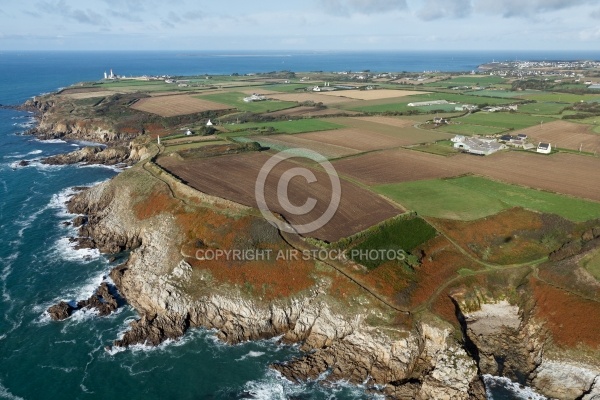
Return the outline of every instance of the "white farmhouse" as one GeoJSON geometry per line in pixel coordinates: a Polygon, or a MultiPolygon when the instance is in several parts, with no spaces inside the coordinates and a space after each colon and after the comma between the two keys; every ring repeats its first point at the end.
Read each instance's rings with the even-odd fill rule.
{"type": "Polygon", "coordinates": [[[552,150],[552,147],[550,143],[547,143],[541,142],[538,144],[537,151],[539,153],[546,154],[550,154],[552,150]]]}

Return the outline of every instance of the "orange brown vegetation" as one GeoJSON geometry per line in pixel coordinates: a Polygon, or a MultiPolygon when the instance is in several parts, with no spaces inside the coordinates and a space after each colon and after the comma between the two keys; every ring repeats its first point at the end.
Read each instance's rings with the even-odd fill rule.
{"type": "Polygon", "coordinates": [[[154,191],[133,207],[136,217],[141,220],[151,218],[163,212],[173,211],[176,208],[177,204],[169,194],[161,191],[154,191]]]}
{"type": "Polygon", "coordinates": [[[531,282],[536,302],[535,315],[539,318],[547,321],[547,327],[550,331],[556,344],[560,346],[569,347],[584,345],[596,349],[600,347],[600,307],[598,302],[585,299],[573,294],[549,285],[535,279],[531,278],[531,282]]]}
{"type": "Polygon", "coordinates": [[[478,258],[492,263],[507,264],[534,260],[547,255],[548,249],[542,244],[538,235],[543,225],[541,215],[521,208],[513,208],[491,216],[474,221],[463,221],[436,219],[431,220],[447,235],[460,246],[478,258]]]}
{"type": "Polygon", "coordinates": [[[430,241],[425,249],[426,256],[423,260],[421,265],[415,269],[415,285],[412,289],[407,298],[408,304],[412,307],[416,307],[429,300],[438,288],[449,280],[457,276],[457,271],[464,268],[474,270],[480,269],[481,267],[461,253],[443,236],[438,236],[430,241]]]}

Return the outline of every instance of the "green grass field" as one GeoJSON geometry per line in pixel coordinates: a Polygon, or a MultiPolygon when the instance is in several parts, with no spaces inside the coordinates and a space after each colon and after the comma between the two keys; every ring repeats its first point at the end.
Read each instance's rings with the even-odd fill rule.
{"type": "Polygon", "coordinates": [[[463,135],[487,135],[498,134],[506,131],[508,129],[504,128],[491,126],[468,124],[463,123],[459,124],[452,124],[444,125],[437,129],[445,132],[463,135]]]}
{"type": "Polygon", "coordinates": [[[530,100],[534,100],[540,102],[576,103],[582,101],[600,101],[600,96],[596,94],[587,94],[583,95],[566,93],[556,93],[540,92],[542,93],[525,96],[524,98],[530,100]]]}
{"type": "Polygon", "coordinates": [[[584,268],[592,275],[598,280],[600,281],[600,251],[595,251],[595,252],[585,257],[581,262],[581,266],[584,268]]]}
{"type": "Polygon", "coordinates": [[[428,84],[426,86],[446,87],[463,86],[472,86],[476,85],[481,86],[485,86],[497,84],[506,82],[506,79],[496,76],[469,76],[461,76],[455,77],[451,79],[428,84]]]}
{"type": "Polygon", "coordinates": [[[464,220],[472,220],[495,214],[505,209],[516,207],[521,207],[547,213],[556,214],[573,221],[580,222],[600,217],[600,203],[503,183],[476,176],[467,176],[458,178],[430,180],[378,186],[375,190],[395,200],[404,206],[414,210],[421,214],[434,217],[464,220]]]}
{"type": "Polygon", "coordinates": [[[531,114],[540,115],[559,115],[562,111],[562,110],[569,105],[562,103],[542,102],[520,105],[518,109],[519,113],[531,114]]]}
{"type": "Polygon", "coordinates": [[[517,130],[526,128],[538,124],[542,121],[545,123],[554,121],[557,119],[546,116],[541,117],[509,112],[498,112],[492,113],[478,112],[461,119],[461,122],[476,125],[482,125],[508,129],[512,128],[517,130]]]}
{"type": "Polygon", "coordinates": [[[510,98],[514,98],[518,99],[523,97],[527,95],[535,94],[535,91],[523,91],[519,92],[507,90],[479,90],[475,91],[471,91],[465,92],[465,94],[477,96],[490,97],[510,98]]]}
{"type": "Polygon", "coordinates": [[[218,145],[230,143],[229,142],[222,140],[215,139],[215,140],[208,141],[183,144],[174,145],[170,146],[166,146],[164,152],[166,153],[170,153],[188,149],[199,148],[208,146],[213,145],[218,145]]]}
{"type": "Polygon", "coordinates": [[[250,123],[231,125],[225,125],[225,128],[231,132],[254,130],[263,130],[266,128],[272,128],[275,132],[292,134],[328,130],[332,130],[342,128],[343,126],[332,122],[316,119],[298,119],[300,120],[282,121],[272,122],[250,123]]]}
{"type": "Polygon", "coordinates": [[[225,92],[221,93],[199,96],[194,96],[201,99],[208,100],[229,105],[236,108],[241,111],[260,113],[276,111],[291,108],[297,106],[296,102],[274,101],[269,100],[263,101],[246,103],[242,100],[249,95],[237,92],[225,92]]]}
{"type": "Polygon", "coordinates": [[[302,92],[306,88],[310,86],[316,86],[307,83],[305,84],[295,84],[292,83],[288,84],[275,84],[267,85],[262,88],[269,90],[286,93],[291,93],[302,92]]]}
{"type": "Polygon", "coordinates": [[[402,250],[409,253],[422,244],[436,236],[436,230],[421,218],[411,218],[409,219],[401,218],[392,220],[377,227],[367,235],[366,239],[357,245],[352,247],[348,253],[353,260],[364,265],[369,269],[373,269],[390,260],[386,255],[380,258],[370,256],[364,252],[372,250],[402,250]]]}
{"type": "MultiPolygon", "coordinates": [[[[341,106],[342,108],[355,111],[379,113],[384,112],[405,112],[419,107],[408,107],[408,103],[429,101],[434,100],[445,100],[449,102],[460,104],[474,104],[478,105],[487,104],[494,105],[515,103],[514,99],[488,97],[465,95],[458,93],[447,93],[437,92],[426,95],[416,95],[403,97],[401,103],[397,100],[390,100],[390,102],[378,102],[378,104],[366,105],[358,104],[354,102],[345,106],[341,106]]],[[[454,109],[455,105],[438,105],[434,106],[422,106],[435,109],[444,109],[444,107],[454,109]]]]}

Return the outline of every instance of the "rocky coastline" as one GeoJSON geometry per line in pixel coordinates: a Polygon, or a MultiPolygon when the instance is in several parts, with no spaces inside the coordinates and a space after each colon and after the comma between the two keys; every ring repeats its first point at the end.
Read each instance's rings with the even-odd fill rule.
{"type": "MultiPolygon", "coordinates": [[[[167,212],[143,219],[136,215],[132,183],[141,176],[165,184],[147,173],[142,162],[152,155],[143,142],[80,122],[58,124],[45,121],[45,115],[54,105],[50,102],[34,100],[25,108],[37,111],[40,124],[29,133],[42,139],[65,138],[107,143],[109,147],[93,146],[42,160],[49,164],[91,163],[135,166],[111,181],[80,191],[68,203],[68,211],[77,215],[72,224],[79,228],[78,246],[98,249],[108,255],[129,251],[129,260],[110,271],[115,290],[104,282],[89,299],[72,304],[63,302],[47,309],[51,319],[63,320],[77,310],[95,308],[100,316],[113,312],[120,304],[119,295],[139,312],[140,319],[131,323],[130,329],[112,344],[116,347],[126,347],[136,344],[155,346],[167,340],[176,340],[192,327],[214,329],[221,340],[232,343],[275,337],[285,343],[300,343],[305,356],[271,366],[293,382],[325,376],[327,381],[334,382],[342,380],[366,386],[390,399],[482,399],[486,397],[482,374],[500,375],[528,385],[553,398],[591,400],[600,396],[600,367],[545,354],[550,338],[543,322],[532,317],[533,303],[513,304],[505,299],[482,296],[475,307],[467,293],[454,293],[452,299],[462,331],[440,319],[418,316],[408,329],[369,322],[371,302],[361,299],[360,305],[351,311],[338,307],[329,295],[327,282],[317,281],[310,289],[283,299],[265,300],[247,295],[235,286],[214,283],[209,274],[190,265],[182,250],[184,232],[174,216],[167,212]]],[[[208,202],[205,196],[195,194],[202,199],[196,207],[208,202]]]]}

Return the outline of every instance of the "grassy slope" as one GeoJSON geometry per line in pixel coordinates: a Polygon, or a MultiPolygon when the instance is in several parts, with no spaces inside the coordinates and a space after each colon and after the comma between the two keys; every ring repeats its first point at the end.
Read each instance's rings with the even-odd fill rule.
{"type": "Polygon", "coordinates": [[[600,203],[578,199],[567,196],[502,183],[479,177],[470,176],[445,180],[430,180],[378,186],[377,191],[397,201],[401,204],[424,215],[440,218],[446,218],[468,220],[473,220],[497,213],[505,209],[517,206],[542,212],[556,214],[573,221],[584,221],[600,217],[600,203]]]}

